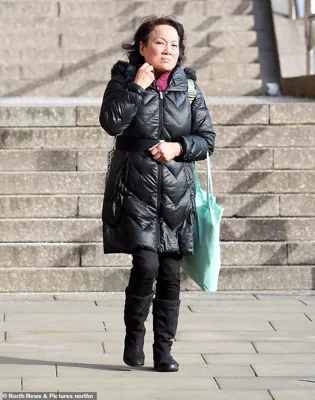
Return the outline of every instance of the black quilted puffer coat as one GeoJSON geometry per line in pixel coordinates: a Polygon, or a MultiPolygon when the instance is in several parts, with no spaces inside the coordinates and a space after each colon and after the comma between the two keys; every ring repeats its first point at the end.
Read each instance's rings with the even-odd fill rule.
{"type": "Polygon", "coordinates": [[[156,139],[177,142],[181,142],[183,149],[182,155],[164,164],[156,162],[149,151],[126,151],[115,149],[105,189],[102,215],[103,223],[103,231],[104,253],[132,253],[133,249],[139,248],[162,252],[172,252],[183,254],[192,254],[194,249],[195,185],[193,161],[205,159],[207,152],[213,153],[215,136],[210,116],[200,89],[195,83],[197,95],[191,106],[189,101],[187,77],[195,78],[194,70],[176,67],[170,76],[169,87],[160,95],[152,85],[145,90],[133,82],[137,72],[137,66],[120,61],[112,68],[112,77],[105,90],[100,115],[100,124],[109,135],[114,136],[120,135],[128,137],[134,141],[140,139],[156,139]]]}

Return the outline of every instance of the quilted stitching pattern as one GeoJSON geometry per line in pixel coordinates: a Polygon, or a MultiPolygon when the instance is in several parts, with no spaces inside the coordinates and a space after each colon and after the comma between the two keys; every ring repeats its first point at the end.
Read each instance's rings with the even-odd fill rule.
{"type": "Polygon", "coordinates": [[[179,252],[184,255],[193,253],[194,231],[194,186],[192,170],[187,164],[197,159],[205,159],[207,151],[213,152],[215,134],[211,122],[210,116],[199,88],[197,86],[197,98],[191,109],[187,93],[187,79],[182,67],[175,70],[168,89],[164,93],[164,98],[162,104],[157,92],[151,87],[145,90],[133,84],[128,86],[128,82],[135,76],[136,70],[129,65],[121,76],[114,76],[106,89],[101,110],[100,121],[104,129],[111,134],[123,134],[131,137],[151,139],[163,139],[169,141],[182,141],[184,149],[183,156],[164,164],[156,163],[149,152],[132,152],[126,153],[115,149],[114,163],[109,172],[104,199],[103,212],[104,253],[118,252],[129,253],[135,248],[143,248],[163,252],[179,252]],[[162,116],[162,126],[159,125],[162,116]]]}

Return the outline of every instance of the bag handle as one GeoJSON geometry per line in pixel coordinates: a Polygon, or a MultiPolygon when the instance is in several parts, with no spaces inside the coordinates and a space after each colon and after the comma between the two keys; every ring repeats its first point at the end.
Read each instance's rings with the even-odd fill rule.
{"type": "MultiPolygon", "coordinates": [[[[210,156],[208,150],[207,153],[207,198],[209,201],[209,190],[212,196],[213,196],[213,184],[212,180],[211,169],[210,156]]],[[[197,93],[194,82],[193,80],[188,78],[187,80],[188,86],[188,97],[191,105],[194,100],[195,100],[197,93]]],[[[198,178],[198,174],[197,169],[195,164],[195,173],[197,180],[198,178]]]]}
{"type": "Polygon", "coordinates": [[[207,195],[209,198],[209,191],[213,197],[213,184],[211,170],[210,156],[208,150],[207,153],[207,195]]]}

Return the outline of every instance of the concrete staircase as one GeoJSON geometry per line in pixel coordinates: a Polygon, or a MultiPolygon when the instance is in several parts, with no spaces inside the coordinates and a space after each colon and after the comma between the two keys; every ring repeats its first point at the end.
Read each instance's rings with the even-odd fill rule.
{"type": "MultiPolygon", "coordinates": [[[[100,217],[106,165],[106,154],[113,140],[98,126],[99,103],[95,106],[10,106],[3,104],[0,108],[0,292],[29,291],[123,291],[127,283],[130,258],[124,255],[103,255],[100,217]]],[[[264,99],[245,102],[246,98],[238,100],[238,104],[215,104],[215,98],[208,102],[217,133],[217,146],[213,161],[214,186],[218,201],[225,209],[221,235],[222,245],[222,267],[220,281],[220,290],[311,289],[315,287],[314,269],[315,261],[315,157],[315,103],[293,103],[287,102],[271,103],[264,99]]],[[[183,274],[182,289],[195,289],[194,285],[183,274]]],[[[203,184],[205,179],[205,162],[200,162],[198,166],[203,184]]]]}
{"type": "Polygon", "coordinates": [[[185,26],[187,37],[187,65],[197,68],[198,80],[203,91],[208,96],[237,96],[261,94],[261,86],[259,58],[255,26],[259,26],[259,20],[255,19],[253,13],[253,0],[226,0],[167,1],[95,0],[91,1],[45,0],[0,0],[0,97],[41,96],[58,96],[67,97],[78,96],[101,97],[110,75],[110,70],[114,62],[124,58],[120,47],[123,40],[129,40],[143,16],[154,13],[161,15],[175,15],[185,26]]]}
{"type": "MultiPolygon", "coordinates": [[[[176,16],[185,25],[187,36],[187,65],[197,69],[199,83],[206,97],[217,133],[216,150],[213,160],[214,186],[218,201],[225,209],[221,232],[222,266],[220,281],[220,290],[288,290],[314,289],[315,285],[315,103],[282,98],[274,99],[249,96],[261,94],[262,79],[264,83],[277,80],[272,34],[266,16],[270,7],[262,0],[152,1],[72,0],[0,0],[0,98],[0,135],[0,292],[31,291],[124,291],[129,274],[130,257],[123,255],[104,255],[102,251],[101,212],[107,154],[113,140],[99,127],[98,118],[101,99],[113,64],[123,57],[120,48],[122,40],[129,40],[142,17],[152,13],[176,16]]],[[[183,273],[182,282],[183,291],[197,288],[183,273]]],[[[205,162],[197,164],[203,184],[205,179],[205,162]]]]}

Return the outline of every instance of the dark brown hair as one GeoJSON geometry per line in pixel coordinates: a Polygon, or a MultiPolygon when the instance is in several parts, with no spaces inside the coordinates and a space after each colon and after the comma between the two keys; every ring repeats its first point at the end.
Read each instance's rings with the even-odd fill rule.
{"type": "Polygon", "coordinates": [[[164,16],[158,17],[154,15],[150,15],[143,20],[141,24],[138,28],[134,36],[133,43],[122,43],[122,49],[126,51],[126,55],[127,55],[130,63],[137,65],[145,63],[144,57],[140,53],[139,46],[141,41],[146,45],[148,42],[149,37],[152,31],[158,26],[163,25],[167,25],[173,27],[177,31],[179,38],[179,57],[176,66],[182,65],[185,60],[185,34],[183,25],[175,20],[175,18],[171,16],[164,16]]]}

